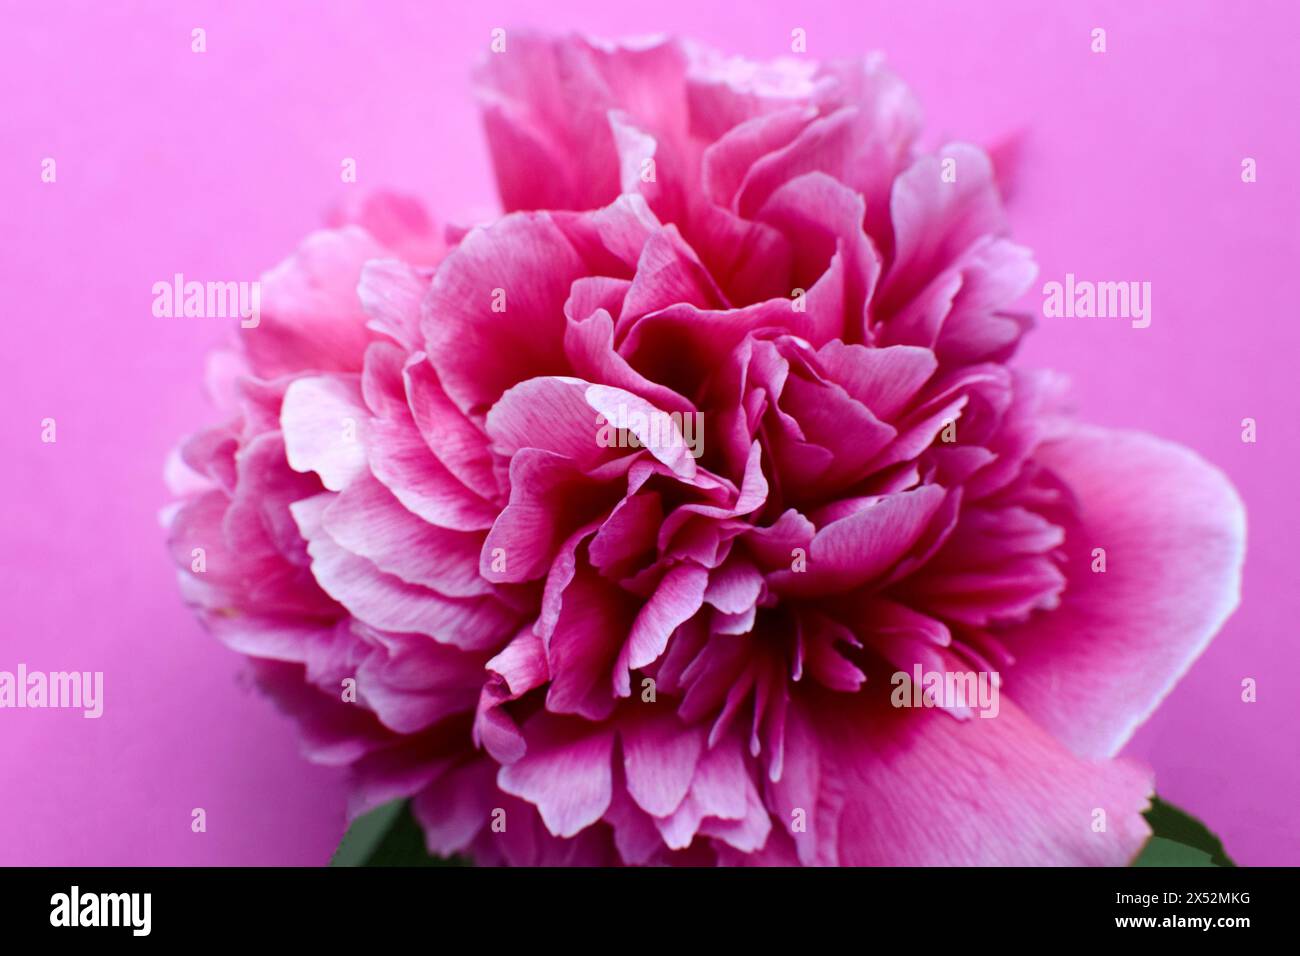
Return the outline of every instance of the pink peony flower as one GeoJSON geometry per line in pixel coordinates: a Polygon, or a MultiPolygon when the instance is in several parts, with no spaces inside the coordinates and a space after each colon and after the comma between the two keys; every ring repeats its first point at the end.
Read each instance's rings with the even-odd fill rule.
{"type": "Polygon", "coordinates": [[[301,722],[310,758],[351,768],[354,814],[408,795],[433,853],[467,852],[481,863],[1126,864],[1145,842],[1150,773],[1114,756],[1235,608],[1244,543],[1243,508],[1224,476],[1187,450],[1144,435],[1079,426],[1061,414],[1061,383],[1006,364],[1030,322],[1015,307],[1036,276],[1028,250],[1011,243],[988,157],[967,144],[920,154],[918,111],[908,90],[877,62],[755,64],[666,41],[619,45],[514,35],[477,78],[506,216],[444,241],[414,204],[385,195],[342,217],[263,279],[262,321],[211,364],[212,387],[232,418],[186,441],[170,474],[182,497],[168,531],[186,596],[215,635],[253,660],[264,683],[301,722]],[[997,715],[949,699],[917,698],[897,674],[992,675],[997,715]]]}

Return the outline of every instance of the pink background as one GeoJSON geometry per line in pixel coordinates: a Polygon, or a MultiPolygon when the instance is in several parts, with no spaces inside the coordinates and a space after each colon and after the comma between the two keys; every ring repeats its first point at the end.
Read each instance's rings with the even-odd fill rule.
{"type": "Polygon", "coordinates": [[[247,688],[239,659],[203,634],[180,603],[155,516],[166,500],[161,463],[177,438],[214,418],[200,387],[203,353],[230,332],[223,319],[154,319],[150,286],[178,271],[196,279],[249,280],[281,259],[346,190],[393,186],[421,195],[442,218],[480,219],[495,203],[467,74],[496,26],[531,25],[615,35],[676,31],[757,58],[788,52],[791,28],[808,30],[810,57],[842,56],[880,48],[924,102],[932,134],[988,144],[1024,132],[1011,214],[1017,238],[1036,250],[1042,277],[1152,281],[1154,321],[1142,332],[1119,320],[1042,319],[1021,360],[1072,374],[1081,415],[1099,423],[1145,429],[1190,445],[1229,473],[1246,501],[1251,525],[1242,608],[1127,750],[1155,767],[1159,792],[1205,818],[1243,864],[1300,864],[1297,824],[1300,588],[1294,556],[1300,518],[1297,379],[1297,125],[1294,3],[966,3],[661,2],[391,3],[228,3],[6,4],[0,18],[0,268],[6,311],[0,327],[0,528],[0,669],[104,670],[106,714],[95,722],[68,711],[0,711],[0,864],[323,864],[343,828],[340,779],[299,759],[290,723],[247,688]],[[340,183],[340,160],[357,158],[359,185],[340,183]],[[1108,53],[1088,52],[1092,27],[1108,29],[1108,53]],[[207,54],[190,53],[190,28],[207,28],[207,54]],[[1241,678],[1259,680],[1258,703],[1240,702],[1241,678]],[[1259,443],[1242,444],[1239,422],[1258,419],[1259,443]],[[58,443],[41,444],[40,421],[57,418],[58,443]],[[40,183],[41,159],[57,159],[57,184],[40,183]],[[1259,182],[1241,183],[1240,161],[1257,159],[1259,182]],[[190,832],[193,807],[207,809],[207,833],[190,832]]]}

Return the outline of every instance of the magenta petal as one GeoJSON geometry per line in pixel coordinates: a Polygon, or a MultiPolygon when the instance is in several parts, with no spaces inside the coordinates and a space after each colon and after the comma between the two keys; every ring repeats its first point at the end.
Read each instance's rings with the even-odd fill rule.
{"type": "Polygon", "coordinates": [[[432,366],[423,352],[416,352],[406,363],[403,372],[409,411],[430,450],[444,467],[468,489],[487,501],[496,500],[500,492],[488,448],[488,439],[482,428],[464,415],[452,402],[442,387],[432,366]]]}
{"type": "Polygon", "coordinates": [[[733,735],[706,749],[700,757],[687,796],[669,816],[654,819],[668,847],[678,850],[690,845],[704,820],[710,818],[725,820],[740,820],[746,817],[749,804],[749,791],[755,786],[744,760],[742,746],[738,738],[733,735]]]}
{"type": "Polygon", "coordinates": [[[670,570],[660,582],[653,595],[637,616],[617,661],[614,674],[615,688],[622,697],[630,693],[629,670],[649,665],[662,654],[674,629],[695,614],[701,606],[709,575],[707,569],[692,563],[683,563],[670,570]]]}
{"type": "Polygon", "coordinates": [[[566,329],[565,344],[566,354],[578,375],[592,382],[613,386],[633,393],[668,412],[694,412],[694,408],[686,399],[669,389],[650,381],[633,369],[614,348],[614,323],[608,311],[600,309],[581,320],[570,319],[566,329]]]}
{"type": "Polygon", "coordinates": [[[327,489],[339,491],[365,470],[366,451],[363,441],[363,426],[369,419],[356,378],[328,377],[312,377],[295,380],[286,391],[281,419],[288,462],[293,469],[300,472],[315,471],[327,489]]]}
{"type": "Polygon", "coordinates": [[[483,655],[466,653],[454,647],[427,640],[421,635],[388,634],[358,627],[356,631],[366,638],[367,652],[355,670],[358,692],[363,700],[386,726],[403,734],[413,734],[445,718],[472,709],[478,697],[483,655]]]}
{"type": "Polygon", "coordinates": [[[1029,288],[1037,274],[1037,266],[1029,250],[1005,240],[995,239],[977,245],[975,249],[961,264],[962,284],[952,302],[952,307],[938,339],[937,352],[942,361],[953,364],[1005,358],[1032,322],[1028,316],[1010,313],[1010,309],[1029,288]]]}
{"type": "Polygon", "coordinates": [[[473,741],[484,748],[493,758],[502,763],[511,763],[521,758],[526,748],[523,736],[504,706],[544,683],[549,676],[543,643],[534,633],[530,626],[525,626],[504,649],[484,665],[487,675],[476,711],[473,729],[473,741]]]}
{"type": "Polygon", "coordinates": [[[701,173],[703,189],[712,201],[720,206],[731,208],[747,173],[753,164],[767,154],[786,145],[798,134],[811,118],[812,111],[808,107],[793,106],[761,116],[755,117],[737,125],[708,147],[703,153],[701,173]]]}
{"type": "Polygon", "coordinates": [[[677,304],[691,304],[703,309],[725,307],[726,303],[712,278],[691,249],[682,241],[674,227],[653,232],[642,247],[634,277],[622,304],[621,321],[634,320],[651,312],[677,304]]]}
{"type": "Polygon", "coordinates": [[[432,266],[445,254],[445,244],[441,234],[419,201],[401,193],[381,189],[373,192],[353,193],[332,210],[326,220],[332,227],[339,228],[350,224],[359,226],[394,253],[395,257],[418,266],[432,266]]]}
{"type": "Polygon", "coordinates": [[[502,790],[535,804],[550,832],[557,837],[570,837],[596,822],[608,807],[611,799],[614,731],[582,720],[539,713],[524,726],[528,752],[516,762],[502,767],[498,775],[498,784],[502,790]]]}
{"type": "Polygon", "coordinates": [[[736,821],[717,818],[707,818],[700,823],[699,833],[719,839],[728,846],[743,853],[753,853],[763,849],[772,830],[771,816],[753,781],[747,778],[745,815],[736,821]]]}
{"type": "Polygon", "coordinates": [[[510,467],[511,493],[509,503],[498,515],[484,543],[480,558],[480,572],[486,579],[496,582],[524,582],[544,577],[553,569],[557,548],[578,522],[579,506],[589,499],[597,486],[570,460],[553,452],[527,447],[513,457],[510,467]]]}
{"type": "Polygon", "coordinates": [[[782,779],[768,788],[775,816],[794,838],[804,865],[1108,865],[1127,866],[1151,834],[1141,814],[1152,790],[1147,774],[1122,761],[1093,763],[1075,757],[1003,697],[996,718],[959,721],[936,709],[893,709],[886,688],[869,703],[836,695],[815,706],[793,704],[787,722],[786,764],[782,779]],[[1106,831],[1093,830],[1097,810],[1105,811],[1106,831]],[[797,819],[807,823],[802,833],[791,825],[797,819]]]}
{"type": "Polygon", "coordinates": [[[917,160],[893,184],[890,206],[895,238],[895,256],[881,296],[889,303],[901,302],[921,289],[929,280],[983,237],[1002,235],[1007,227],[988,156],[976,147],[956,143],[945,148],[941,156],[927,156],[917,160]],[[955,181],[944,181],[943,160],[953,159],[957,171],[955,181]]]}
{"type": "Polygon", "coordinates": [[[681,128],[685,121],[685,62],[676,42],[666,40],[621,44],[593,41],[574,35],[552,38],[520,30],[510,30],[506,52],[489,57],[477,76],[489,142],[501,196],[507,209],[530,208],[580,209],[601,206],[618,193],[617,161],[607,118],[611,109],[630,109],[650,125],[660,129],[681,128]]]}
{"type": "MultiPolygon", "coordinates": [[[[791,179],[772,194],[759,211],[757,218],[779,229],[795,249],[794,280],[800,287],[815,289],[831,266],[842,270],[841,289],[827,315],[819,318],[807,338],[817,348],[834,339],[861,341],[866,334],[866,306],[873,293],[881,272],[881,258],[862,228],[866,212],[863,198],[835,179],[818,170],[791,179]]],[[[809,312],[814,314],[816,304],[810,291],[809,312]]]]}
{"type": "Polygon", "coordinates": [[[620,857],[625,864],[636,866],[644,865],[651,862],[655,855],[663,850],[663,842],[651,816],[642,811],[628,794],[626,788],[615,784],[612,801],[603,819],[614,831],[615,844],[620,857]]]}
{"type": "Polygon", "coordinates": [[[256,325],[244,328],[241,339],[255,372],[263,378],[273,378],[292,372],[313,371],[359,371],[365,346],[372,336],[366,326],[368,317],[355,291],[365,261],[384,257],[387,251],[365,231],[353,225],[341,229],[317,232],[305,239],[293,256],[261,278],[261,315],[256,325]]]}
{"type": "Polygon", "coordinates": [[[696,466],[692,451],[683,436],[682,424],[639,396],[621,389],[603,385],[591,385],[586,388],[584,394],[587,404],[599,414],[601,420],[616,428],[624,428],[635,435],[643,446],[657,459],[683,478],[689,479],[695,475],[696,466]]]}
{"type": "Polygon", "coordinates": [[[369,424],[369,463],[372,473],[406,508],[426,521],[439,527],[462,531],[476,531],[491,527],[495,510],[488,502],[471,491],[445,468],[433,454],[410,421],[376,421],[369,424]]]}
{"type": "Polygon", "coordinates": [[[451,770],[413,798],[411,808],[413,814],[424,830],[427,849],[431,854],[445,856],[466,851],[474,837],[490,823],[490,810],[499,794],[495,785],[495,766],[490,760],[479,760],[451,770]]]}
{"type": "Polygon", "coordinates": [[[525,379],[568,371],[563,348],[565,321],[563,308],[571,283],[585,272],[582,262],[573,246],[548,214],[519,213],[470,232],[439,268],[424,306],[423,329],[430,359],[448,396],[467,414],[483,414],[507,388],[525,379]]]}
{"type": "Polygon", "coordinates": [[[327,507],[323,515],[324,528],[332,538],[349,551],[371,561],[381,570],[394,575],[406,582],[431,588],[449,596],[466,597],[491,593],[493,587],[478,574],[483,534],[444,529],[423,521],[403,507],[381,483],[366,475],[355,481],[327,507]]]}
{"type": "Polygon", "coordinates": [[[945,498],[944,488],[929,485],[912,491],[882,497],[818,530],[808,551],[806,571],[785,570],[770,576],[773,585],[784,592],[794,594],[830,593],[847,590],[882,575],[918,541],[945,498]]]}
{"type": "Polygon", "coordinates": [[[390,337],[409,350],[420,346],[419,328],[422,302],[431,282],[431,271],[417,269],[398,260],[378,260],[366,263],[362,270],[357,294],[369,318],[369,327],[390,337]]]}
{"type": "Polygon", "coordinates": [[[742,614],[752,609],[760,596],[763,585],[763,576],[755,566],[743,557],[733,557],[710,575],[708,586],[704,595],[704,600],[726,614],[742,614]]]}
{"type": "Polygon", "coordinates": [[[1104,756],[1117,752],[1207,645],[1239,601],[1246,526],[1243,505],[1225,475],[1189,450],[1140,433],[1078,427],[1063,439],[1041,447],[1037,457],[1067,483],[1078,499],[1078,524],[1066,527],[1067,586],[1058,609],[999,635],[1017,661],[1008,674],[1006,690],[1035,719],[1081,755],[1104,756]],[[1105,573],[1093,573],[1096,548],[1105,549],[1105,573]]]}
{"type": "Polygon", "coordinates": [[[866,406],[882,421],[892,422],[916,399],[919,392],[939,366],[934,354],[927,349],[904,346],[874,348],[831,341],[818,351],[818,360],[828,375],[851,395],[866,406]]]}
{"type": "Polygon", "coordinates": [[[370,562],[343,549],[324,530],[322,520],[330,495],[321,495],[294,503],[292,510],[303,535],[307,539],[313,574],[321,587],[360,620],[380,630],[420,633],[467,650],[489,649],[500,643],[515,623],[514,617],[504,605],[490,597],[462,599],[444,597],[432,591],[406,583],[381,571],[370,562]]]}
{"type": "Polygon", "coordinates": [[[609,691],[608,677],[633,614],[632,603],[615,587],[585,566],[577,570],[563,593],[563,602],[546,644],[546,656],[551,682],[546,698],[547,709],[553,712],[578,714],[590,720],[605,720],[613,712],[615,702],[609,691]]]}
{"type": "Polygon", "coordinates": [[[663,521],[662,499],[658,494],[651,492],[631,495],[615,506],[588,546],[588,557],[592,564],[609,577],[618,577],[614,569],[652,552],[657,532],[663,521]]]}
{"type": "Polygon", "coordinates": [[[640,713],[621,722],[621,734],[628,791],[639,806],[652,816],[665,817],[675,811],[685,797],[696,771],[696,766],[704,747],[704,733],[702,727],[685,727],[672,712],[646,705],[633,705],[640,708],[640,713]]]}
{"type": "Polygon", "coordinates": [[[601,419],[585,398],[589,385],[582,380],[565,376],[547,376],[528,379],[508,389],[489,410],[485,426],[495,451],[509,459],[525,448],[543,450],[568,459],[583,470],[591,469],[614,453],[597,441],[601,419]]]}

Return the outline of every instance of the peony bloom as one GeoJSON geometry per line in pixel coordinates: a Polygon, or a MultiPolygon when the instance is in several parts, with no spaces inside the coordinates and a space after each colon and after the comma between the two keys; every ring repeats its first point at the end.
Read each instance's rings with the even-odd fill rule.
{"type": "Polygon", "coordinates": [[[185,595],[214,634],[253,660],[265,685],[300,721],[311,758],[351,768],[354,814],[408,795],[432,852],[514,864],[1125,864],[1143,846],[1149,772],[1113,757],[1236,607],[1244,541],[1243,507],[1223,475],[1187,450],[1144,435],[1079,426],[1063,414],[1060,381],[1007,365],[1030,322],[1015,307],[1036,276],[1028,251],[1010,241],[989,159],[967,144],[920,153],[918,109],[906,88],[877,62],[754,64],[668,41],[619,45],[513,35],[477,79],[506,216],[484,227],[439,234],[414,204],[385,195],[343,215],[263,280],[261,324],[213,360],[210,380],[231,419],[186,441],[170,473],[181,500],[168,519],[185,595]],[[895,675],[985,674],[999,694],[995,716],[949,700],[897,707],[895,675]]]}

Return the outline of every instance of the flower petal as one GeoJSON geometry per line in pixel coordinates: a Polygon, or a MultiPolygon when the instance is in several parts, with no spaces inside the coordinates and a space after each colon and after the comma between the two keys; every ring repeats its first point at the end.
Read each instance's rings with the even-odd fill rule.
{"type": "Polygon", "coordinates": [[[1181,677],[1238,604],[1245,539],[1245,513],[1241,501],[1224,474],[1187,449],[1140,433],[1080,427],[1063,439],[1041,446],[1035,457],[1067,483],[1078,499],[1078,524],[1066,527],[1067,585],[1058,609],[998,635],[1017,661],[1007,674],[1006,690],[1036,720],[1081,755],[1114,755],[1181,677]],[[1105,550],[1105,573],[1093,573],[1097,547],[1105,550]]]}

